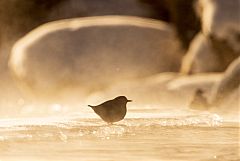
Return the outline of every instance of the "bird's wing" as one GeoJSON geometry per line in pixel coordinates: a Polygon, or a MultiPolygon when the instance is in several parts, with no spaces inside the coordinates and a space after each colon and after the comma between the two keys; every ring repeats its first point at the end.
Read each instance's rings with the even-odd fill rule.
{"type": "Polygon", "coordinates": [[[99,105],[100,106],[102,106],[106,108],[112,108],[114,103],[113,100],[108,100],[110,101],[107,101],[99,105]]]}
{"type": "Polygon", "coordinates": [[[88,106],[92,108],[96,108],[95,109],[99,107],[111,108],[112,106],[112,100],[108,100],[110,101],[107,101],[101,104],[95,106],[89,105],[88,106]]]}

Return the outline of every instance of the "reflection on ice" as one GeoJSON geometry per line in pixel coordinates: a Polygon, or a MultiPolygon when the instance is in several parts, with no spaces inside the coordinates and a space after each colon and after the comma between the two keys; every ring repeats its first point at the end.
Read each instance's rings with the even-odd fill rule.
{"type": "Polygon", "coordinates": [[[14,141],[41,140],[59,140],[65,141],[78,138],[85,137],[92,137],[105,139],[109,139],[112,137],[120,137],[124,135],[134,135],[136,131],[146,130],[150,130],[155,128],[172,127],[182,127],[186,126],[195,127],[205,127],[220,126],[222,122],[222,118],[216,114],[204,113],[200,114],[180,116],[173,116],[171,117],[166,115],[159,117],[153,113],[144,114],[146,117],[142,117],[140,113],[135,114],[130,112],[130,115],[124,120],[114,124],[109,125],[97,118],[84,118],[78,115],[72,116],[63,117],[41,118],[17,119],[4,119],[0,120],[0,131],[1,141],[9,141],[16,140],[14,141]],[[137,115],[138,117],[133,117],[137,115]]]}
{"type": "Polygon", "coordinates": [[[97,137],[109,139],[111,135],[112,136],[121,136],[127,132],[129,131],[129,132],[131,131],[127,128],[123,126],[115,125],[112,125],[108,126],[103,126],[92,132],[93,135],[97,137]]]}
{"type": "Polygon", "coordinates": [[[139,160],[139,155],[142,161],[149,160],[178,160],[182,158],[186,160],[212,160],[215,155],[220,160],[239,160],[237,148],[239,143],[239,134],[238,136],[239,126],[235,123],[227,122],[217,115],[212,113],[197,113],[193,111],[183,112],[181,116],[177,111],[154,112],[154,110],[144,110],[145,112],[138,111],[138,113],[129,110],[127,117],[122,121],[109,125],[104,122],[95,115],[78,113],[65,116],[13,119],[0,119],[0,159],[9,160],[12,155],[13,160],[27,160],[26,157],[31,158],[28,160],[39,161],[43,158],[47,158],[46,160],[58,160],[60,159],[77,161],[80,157],[84,160],[96,160],[96,156],[100,158],[113,158],[113,160],[139,160]],[[120,158],[119,154],[123,154],[120,158]],[[50,158],[47,156],[55,156],[50,158]]]}

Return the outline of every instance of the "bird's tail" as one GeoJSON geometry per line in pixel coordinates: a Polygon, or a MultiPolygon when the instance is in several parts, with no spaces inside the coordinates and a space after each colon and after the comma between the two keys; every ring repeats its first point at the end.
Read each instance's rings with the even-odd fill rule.
{"type": "Polygon", "coordinates": [[[92,108],[95,106],[87,105],[92,108]]]}

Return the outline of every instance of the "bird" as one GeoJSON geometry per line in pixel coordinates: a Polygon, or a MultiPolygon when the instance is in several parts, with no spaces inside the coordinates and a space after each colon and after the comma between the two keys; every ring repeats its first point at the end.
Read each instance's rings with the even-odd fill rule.
{"type": "Polygon", "coordinates": [[[119,96],[111,100],[109,100],[103,103],[96,106],[88,105],[88,106],[92,108],[97,115],[104,121],[110,124],[114,123],[112,122],[117,122],[122,120],[125,117],[127,110],[126,106],[127,102],[132,102],[132,100],[128,100],[125,96],[119,96]]]}

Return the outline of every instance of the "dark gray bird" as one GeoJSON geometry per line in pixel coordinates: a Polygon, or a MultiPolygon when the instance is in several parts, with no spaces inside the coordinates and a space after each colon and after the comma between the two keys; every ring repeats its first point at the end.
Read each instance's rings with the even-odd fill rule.
{"type": "Polygon", "coordinates": [[[123,119],[124,119],[125,116],[127,111],[126,106],[127,102],[132,102],[132,100],[128,100],[125,96],[119,96],[115,98],[115,99],[107,101],[99,105],[95,106],[87,105],[92,108],[96,114],[100,116],[105,122],[110,123],[117,122],[123,119]]]}

